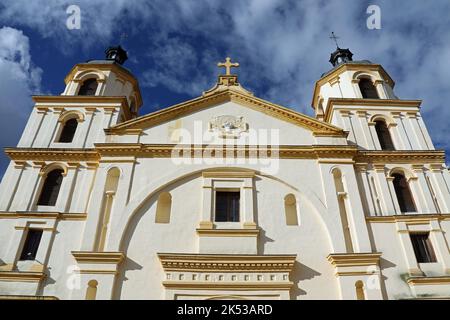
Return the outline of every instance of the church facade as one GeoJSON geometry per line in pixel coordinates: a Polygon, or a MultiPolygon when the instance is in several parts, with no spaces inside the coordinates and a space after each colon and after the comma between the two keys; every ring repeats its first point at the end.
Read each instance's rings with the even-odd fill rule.
{"type": "Polygon", "coordinates": [[[242,86],[230,69],[239,66],[228,59],[218,66],[226,68],[215,85],[197,98],[139,117],[142,100],[137,79],[122,65],[127,57],[120,47],[108,49],[106,60],[95,60],[75,65],[66,77],[64,93],[57,96],[33,96],[35,105],[17,147],[4,149],[11,161],[0,185],[0,299],[395,299],[450,298],[450,176],[445,164],[445,153],[435,148],[420,113],[421,101],[400,99],[393,93],[394,81],[381,65],[365,61],[353,61],[349,49],[338,49],[330,56],[333,67],[316,82],[312,100],[315,117],[310,117],[256,97],[242,86]]]}

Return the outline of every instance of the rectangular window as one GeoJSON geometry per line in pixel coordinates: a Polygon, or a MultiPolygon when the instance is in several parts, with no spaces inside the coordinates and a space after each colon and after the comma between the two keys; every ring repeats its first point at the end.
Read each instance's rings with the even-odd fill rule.
{"type": "Polygon", "coordinates": [[[27,233],[27,235],[24,246],[21,253],[20,260],[35,260],[38,249],[42,235],[42,230],[36,229],[29,229],[27,233]]]}
{"type": "Polygon", "coordinates": [[[410,236],[412,243],[415,255],[418,263],[427,263],[436,262],[436,258],[434,252],[431,242],[429,238],[429,233],[427,232],[425,233],[411,233],[410,236]]]}
{"type": "Polygon", "coordinates": [[[239,222],[240,195],[240,192],[217,191],[216,195],[215,222],[239,222]]]}

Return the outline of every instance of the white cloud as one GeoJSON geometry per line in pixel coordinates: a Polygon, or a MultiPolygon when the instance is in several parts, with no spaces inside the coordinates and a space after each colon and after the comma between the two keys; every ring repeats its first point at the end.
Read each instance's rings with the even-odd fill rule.
{"type": "MultiPolygon", "coordinates": [[[[335,0],[331,1],[237,0],[222,1],[176,0],[131,1],[121,0],[50,0],[46,1],[2,0],[0,7],[0,20],[13,25],[32,27],[43,36],[53,38],[61,43],[62,51],[67,51],[114,43],[124,28],[130,33],[129,38],[139,35],[141,44],[135,61],[151,60],[146,70],[137,69],[143,87],[162,85],[171,90],[196,96],[211,86],[217,73],[215,64],[220,58],[218,52],[225,50],[230,56],[241,63],[240,78],[242,84],[254,90],[262,97],[293,108],[299,111],[311,114],[310,103],[314,82],[332,66],[328,62],[329,54],[334,48],[328,35],[334,30],[340,37],[341,47],[349,47],[355,54],[354,59],[368,59],[382,64],[396,81],[396,94],[403,99],[424,99],[422,112],[428,124],[434,141],[442,147],[450,149],[448,120],[450,109],[444,103],[450,100],[450,92],[447,85],[450,81],[450,48],[448,44],[450,19],[450,2],[446,0],[435,0],[432,7],[420,0],[404,2],[383,0],[371,1],[335,0]],[[82,16],[82,28],[77,32],[67,30],[65,23],[67,16],[64,9],[70,4],[80,5],[82,16]],[[370,30],[366,29],[367,7],[372,4],[380,5],[382,30],[370,30]]],[[[154,101],[144,101],[148,105],[153,105],[154,101]]]]}
{"type": "Polygon", "coordinates": [[[24,35],[22,31],[8,27],[4,27],[0,29],[0,126],[2,133],[0,136],[0,146],[13,146],[17,144],[33,105],[31,98],[31,94],[37,94],[40,90],[41,76],[42,70],[33,64],[30,54],[29,39],[24,35]]]}

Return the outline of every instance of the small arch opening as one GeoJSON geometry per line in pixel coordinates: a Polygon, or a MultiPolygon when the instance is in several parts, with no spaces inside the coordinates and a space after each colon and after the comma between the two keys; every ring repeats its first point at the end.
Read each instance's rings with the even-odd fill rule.
{"type": "Polygon", "coordinates": [[[398,202],[401,212],[417,212],[416,208],[410,188],[408,181],[402,173],[392,173],[394,188],[398,202]]]}
{"type": "Polygon", "coordinates": [[[73,140],[78,124],[78,120],[75,118],[71,118],[64,123],[59,137],[58,142],[63,143],[71,143],[73,140]]]}
{"type": "Polygon", "coordinates": [[[96,79],[95,78],[92,78],[85,80],[82,84],[78,92],[78,95],[83,96],[91,96],[95,95],[98,85],[98,83],[96,79]]]}
{"type": "Polygon", "coordinates": [[[37,205],[50,206],[54,206],[56,203],[62,182],[63,178],[63,169],[54,169],[47,174],[38,200],[37,205]]]}
{"type": "Polygon", "coordinates": [[[284,197],[285,216],[286,220],[286,224],[289,226],[294,226],[298,225],[298,221],[297,204],[296,198],[293,194],[289,194],[284,197]]]}
{"type": "Polygon", "coordinates": [[[170,223],[170,218],[172,201],[172,197],[170,193],[166,192],[162,192],[158,197],[157,206],[156,210],[155,223],[170,223]]]}
{"type": "Polygon", "coordinates": [[[359,81],[359,86],[361,93],[362,97],[365,99],[379,99],[379,96],[376,88],[373,83],[371,79],[367,78],[361,78],[359,81]]]}
{"type": "Polygon", "coordinates": [[[386,123],[384,120],[378,119],[379,120],[375,120],[375,128],[380,145],[382,150],[388,150],[390,151],[395,150],[394,144],[393,144],[390,132],[386,123]]]}

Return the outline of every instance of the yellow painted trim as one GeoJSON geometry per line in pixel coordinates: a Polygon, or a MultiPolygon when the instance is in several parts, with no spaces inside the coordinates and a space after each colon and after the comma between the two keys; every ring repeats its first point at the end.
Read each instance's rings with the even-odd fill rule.
{"type": "Polygon", "coordinates": [[[88,214],[84,213],[72,213],[50,212],[0,212],[0,219],[12,219],[27,218],[46,219],[69,220],[86,220],[88,214]]]}
{"type": "Polygon", "coordinates": [[[333,266],[338,267],[363,266],[378,265],[381,255],[381,253],[345,253],[343,254],[330,254],[327,258],[328,260],[333,266]]]}
{"type": "Polygon", "coordinates": [[[331,135],[341,136],[345,136],[344,131],[340,128],[297,112],[291,109],[277,105],[259,98],[243,93],[228,89],[229,90],[219,91],[210,95],[200,97],[154,112],[138,118],[127,121],[105,130],[109,134],[115,134],[115,132],[128,128],[148,128],[179,117],[184,116],[215,105],[226,102],[231,101],[263,113],[308,129],[316,133],[327,133],[331,135]]]}
{"type": "Polygon", "coordinates": [[[413,150],[399,150],[391,151],[375,150],[373,151],[358,151],[358,153],[354,160],[357,162],[372,163],[376,163],[380,165],[388,163],[416,163],[420,164],[427,163],[440,164],[445,163],[445,152],[442,150],[427,150],[423,151],[413,150]]]}
{"type": "Polygon", "coordinates": [[[450,220],[450,214],[413,214],[409,215],[400,215],[382,216],[378,216],[366,217],[366,221],[373,223],[388,223],[405,222],[417,224],[428,224],[432,220],[450,220]]]}
{"type": "Polygon", "coordinates": [[[78,263],[85,264],[89,263],[92,264],[119,264],[125,258],[125,254],[122,252],[103,252],[81,251],[71,251],[73,256],[78,263]]]}
{"type": "MultiPolygon", "coordinates": [[[[386,107],[390,106],[399,107],[420,108],[422,100],[411,100],[389,99],[371,99],[349,98],[330,98],[327,103],[327,105],[324,117],[324,121],[327,122],[331,121],[332,115],[335,109],[334,106],[358,106],[356,107],[365,106],[379,106],[386,107]]],[[[364,109],[357,108],[355,111],[364,110],[364,109]]],[[[341,111],[350,112],[350,110],[338,110],[341,111]]]]}
{"type": "Polygon", "coordinates": [[[45,148],[5,148],[4,150],[11,160],[15,161],[17,160],[40,161],[68,161],[72,162],[83,161],[98,161],[100,157],[96,151],[92,149],[71,149],[45,148]]]}
{"type": "Polygon", "coordinates": [[[114,275],[118,274],[118,271],[112,270],[94,270],[85,269],[81,270],[75,271],[76,273],[83,274],[110,274],[114,275]]]}
{"type": "Polygon", "coordinates": [[[55,296],[40,296],[20,295],[0,295],[0,300],[58,300],[60,299],[55,296]]]}
{"type": "Polygon", "coordinates": [[[216,281],[212,282],[191,282],[169,281],[163,281],[162,283],[165,288],[172,289],[197,290],[233,290],[240,291],[269,290],[289,290],[293,286],[293,282],[260,282],[262,283],[254,282],[231,282],[221,283],[216,281]]]}
{"type": "Polygon", "coordinates": [[[196,228],[197,234],[201,237],[257,237],[259,234],[260,230],[258,229],[204,229],[198,228],[197,230],[196,228]]]}
{"type": "Polygon", "coordinates": [[[44,279],[47,276],[42,272],[32,272],[12,271],[0,271],[0,281],[24,282],[38,282],[44,279]]]}
{"type": "Polygon", "coordinates": [[[254,171],[227,171],[223,170],[225,171],[203,171],[201,175],[205,178],[252,178],[256,175],[254,171]]]}
{"type": "Polygon", "coordinates": [[[350,271],[348,272],[336,272],[336,277],[343,276],[364,276],[368,275],[370,276],[376,274],[377,274],[377,272],[359,271],[350,271]]]}
{"type": "Polygon", "coordinates": [[[296,255],[238,255],[194,254],[164,253],[157,253],[163,267],[164,271],[203,272],[288,272],[292,271],[296,259],[296,255]]]}
{"type": "Polygon", "coordinates": [[[407,283],[414,286],[421,285],[450,285],[450,276],[444,276],[440,277],[412,277],[407,279],[407,283]]]}

